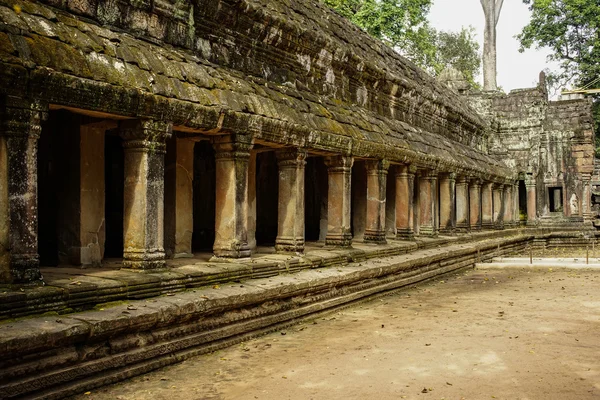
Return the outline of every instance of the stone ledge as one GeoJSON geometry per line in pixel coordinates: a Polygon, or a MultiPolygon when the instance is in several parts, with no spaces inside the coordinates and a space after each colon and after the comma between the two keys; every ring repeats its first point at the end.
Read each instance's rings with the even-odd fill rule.
{"type": "Polygon", "coordinates": [[[420,238],[414,241],[402,241],[390,240],[387,245],[364,244],[357,241],[352,249],[341,249],[322,247],[307,251],[304,256],[272,254],[256,256],[248,262],[240,263],[233,262],[223,263],[207,262],[191,259],[180,259],[169,261],[169,270],[142,272],[116,269],[121,265],[115,265],[111,268],[90,269],[72,268],[42,268],[45,286],[37,287],[21,287],[0,289],[0,321],[11,318],[19,318],[31,315],[47,313],[65,314],[70,312],[87,310],[105,303],[149,298],[204,286],[220,285],[228,282],[263,278],[310,269],[341,266],[374,258],[394,256],[455,243],[499,237],[515,234],[515,230],[485,231],[462,236],[430,238],[420,238]]]}
{"type": "Polygon", "coordinates": [[[10,398],[27,395],[36,398],[60,398],[133,376],[238,342],[247,338],[278,329],[320,312],[335,309],[371,296],[425,280],[438,275],[473,266],[478,262],[522,250],[532,236],[528,234],[490,238],[482,235],[476,243],[455,243],[442,247],[416,251],[399,256],[376,258],[343,266],[304,270],[296,273],[209,288],[196,289],[154,299],[133,301],[101,310],[71,314],[63,317],[45,316],[0,324],[0,398],[10,398]]]}

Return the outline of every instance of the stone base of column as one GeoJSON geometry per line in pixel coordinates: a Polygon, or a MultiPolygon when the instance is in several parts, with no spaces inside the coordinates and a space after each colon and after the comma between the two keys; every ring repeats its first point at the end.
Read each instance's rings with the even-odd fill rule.
{"type": "Polygon", "coordinates": [[[327,235],[325,241],[326,246],[345,247],[351,247],[352,241],[352,235],[350,234],[343,234],[341,235],[327,235]]]}
{"type": "Polygon", "coordinates": [[[442,235],[448,236],[452,236],[456,234],[456,229],[454,228],[443,228],[439,230],[439,234],[442,235]]]}
{"type": "Polygon", "coordinates": [[[303,238],[285,237],[277,237],[276,239],[275,248],[277,252],[286,253],[304,253],[304,248],[305,242],[303,238]]]}
{"type": "Polygon", "coordinates": [[[123,267],[132,269],[145,270],[162,269],[166,268],[165,253],[161,251],[151,252],[153,253],[141,252],[124,252],[123,267]]]}
{"type": "Polygon", "coordinates": [[[396,239],[401,240],[414,240],[415,236],[414,231],[411,229],[397,229],[396,235],[396,239]]]}
{"type": "Polygon", "coordinates": [[[424,236],[429,236],[434,237],[438,236],[438,230],[428,226],[421,226],[419,229],[419,235],[424,236]]]}
{"type": "Polygon", "coordinates": [[[249,258],[251,255],[251,250],[248,244],[245,243],[238,247],[234,246],[227,248],[213,247],[213,253],[216,258],[236,258],[234,259],[249,258]]]}
{"type": "Polygon", "coordinates": [[[369,243],[385,244],[387,243],[385,231],[375,231],[369,230],[367,229],[364,234],[364,236],[363,241],[369,243]]]}
{"type": "Polygon", "coordinates": [[[39,257],[37,254],[33,255],[16,255],[12,254],[10,264],[11,283],[34,283],[41,282],[42,276],[39,267],[39,257]]]}
{"type": "Polygon", "coordinates": [[[469,224],[464,222],[458,222],[456,225],[455,230],[459,232],[466,232],[470,231],[471,228],[469,224]]]}
{"type": "Polygon", "coordinates": [[[481,228],[482,229],[484,230],[495,229],[495,227],[493,223],[491,222],[483,222],[481,228]]]}
{"type": "Polygon", "coordinates": [[[468,229],[472,232],[481,231],[482,229],[482,227],[480,226],[474,226],[476,227],[471,227],[468,229]]]}
{"type": "Polygon", "coordinates": [[[503,223],[498,223],[494,225],[494,229],[498,230],[502,230],[505,229],[505,224],[503,223]]]}

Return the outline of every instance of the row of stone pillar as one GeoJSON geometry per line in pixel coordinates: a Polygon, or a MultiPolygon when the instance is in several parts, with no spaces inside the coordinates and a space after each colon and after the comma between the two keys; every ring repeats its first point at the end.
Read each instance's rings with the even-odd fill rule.
{"type": "MultiPolygon", "coordinates": [[[[0,198],[0,223],[7,226],[0,226],[0,282],[27,282],[39,279],[39,266],[37,224],[37,142],[47,110],[39,104],[6,98],[2,108],[2,128],[0,135],[0,198]]],[[[512,220],[515,210],[507,204],[513,186],[497,184],[482,183],[477,179],[429,170],[419,170],[412,165],[396,165],[395,170],[396,234],[398,238],[411,238],[417,233],[424,235],[453,232],[457,229],[472,230],[493,226],[502,227],[503,220],[512,220]],[[417,194],[413,193],[417,176],[417,194]]],[[[119,127],[124,149],[124,243],[123,265],[130,268],[145,269],[161,268],[165,266],[164,232],[164,190],[165,140],[172,135],[172,124],[160,121],[136,119],[121,121],[119,127]]],[[[253,143],[252,136],[231,134],[213,137],[216,167],[216,199],[214,255],[219,258],[242,258],[250,256],[253,245],[252,211],[249,187],[253,184],[251,154],[253,143]]],[[[305,211],[304,198],[304,175],[307,153],[305,149],[280,149],[276,151],[279,171],[278,228],[275,248],[282,252],[302,252],[304,248],[305,211]]],[[[348,246],[352,243],[351,210],[351,179],[354,160],[351,156],[325,156],[328,173],[327,222],[326,245],[348,246]]],[[[385,160],[366,160],[367,177],[365,242],[386,243],[386,185],[390,163],[385,160]]],[[[186,221],[178,215],[177,220],[186,221]]]]}

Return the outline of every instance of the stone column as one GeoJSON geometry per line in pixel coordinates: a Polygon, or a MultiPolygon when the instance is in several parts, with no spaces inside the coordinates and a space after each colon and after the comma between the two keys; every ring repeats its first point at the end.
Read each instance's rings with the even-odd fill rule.
{"type": "Polygon", "coordinates": [[[492,229],[493,227],[493,188],[492,190],[493,182],[485,182],[482,186],[481,204],[482,212],[482,229],[492,229]]]}
{"type": "Polygon", "coordinates": [[[78,247],[74,249],[74,254],[70,254],[70,262],[76,265],[83,265],[100,266],[104,255],[105,235],[105,173],[104,142],[107,129],[117,128],[116,121],[105,121],[81,125],[79,140],[80,151],[79,170],[79,206],[77,212],[79,216],[79,240],[78,247]]]}
{"type": "Polygon", "coordinates": [[[248,245],[251,251],[254,252],[257,246],[256,237],[257,212],[256,209],[257,204],[256,201],[256,179],[257,153],[255,150],[251,150],[248,167],[248,223],[247,227],[248,231],[247,235],[248,239],[248,245]]]}
{"type": "Polygon", "coordinates": [[[513,226],[518,227],[520,223],[520,219],[519,198],[519,181],[517,181],[514,185],[513,183],[512,198],[513,202],[512,209],[512,216],[513,226]]]}
{"type": "Polygon", "coordinates": [[[582,194],[582,202],[581,200],[582,208],[582,213],[583,219],[585,223],[591,223],[594,216],[592,212],[591,206],[592,202],[591,181],[591,174],[587,173],[581,173],[582,187],[583,185],[582,194]]]}
{"type": "Polygon", "coordinates": [[[402,165],[397,168],[396,179],[396,216],[397,238],[400,239],[410,239],[414,238],[414,222],[413,199],[414,178],[416,170],[415,168],[407,165],[402,165]]]}
{"type": "Polygon", "coordinates": [[[278,232],[275,247],[278,252],[291,252],[300,253],[304,251],[305,235],[305,225],[304,221],[305,211],[304,188],[306,158],[307,154],[305,150],[297,149],[287,149],[276,152],[277,156],[279,171],[279,191],[278,214],[278,232]]]}
{"type": "Polygon", "coordinates": [[[352,241],[351,226],[351,174],[353,162],[353,158],[348,156],[333,156],[325,158],[325,163],[328,168],[328,213],[327,226],[326,245],[347,247],[351,246],[352,241]]]}
{"type": "Polygon", "coordinates": [[[512,185],[506,184],[504,187],[503,198],[504,208],[503,223],[504,227],[511,227],[513,218],[512,215],[512,185]]]}
{"type": "Polygon", "coordinates": [[[470,178],[467,176],[459,176],[456,183],[456,226],[457,230],[465,232],[469,231],[470,227],[469,214],[470,216],[469,197],[469,184],[470,178]]]}
{"type": "Polygon", "coordinates": [[[124,168],[125,183],[124,188],[124,245],[123,266],[127,268],[143,269],[165,268],[164,234],[164,176],[165,140],[171,135],[172,124],[166,122],[149,120],[127,120],[120,122],[120,133],[124,140],[123,144],[125,157],[124,168]]]}
{"type": "Polygon", "coordinates": [[[419,233],[423,235],[434,236],[438,234],[438,221],[437,212],[438,208],[437,193],[437,171],[433,170],[429,170],[422,173],[419,179],[419,202],[420,222],[419,233]]]}
{"type": "Polygon", "coordinates": [[[503,229],[504,217],[504,206],[505,206],[503,197],[504,191],[504,184],[494,184],[493,189],[493,217],[494,227],[497,229],[503,229]]]}
{"type": "Polygon", "coordinates": [[[527,191],[527,225],[535,225],[537,216],[537,201],[536,186],[536,182],[532,175],[533,174],[528,174],[525,182],[527,191]]]}
{"type": "Polygon", "coordinates": [[[481,181],[478,179],[474,179],[470,181],[469,192],[469,203],[470,205],[469,220],[470,230],[481,230],[481,181]]]}
{"type": "Polygon", "coordinates": [[[41,130],[41,123],[47,116],[47,104],[6,96],[0,105],[0,251],[0,283],[26,283],[40,281],[42,277],[39,270],[37,200],[37,145],[41,130]]]}
{"type": "Polygon", "coordinates": [[[176,149],[175,194],[175,239],[174,258],[193,257],[192,251],[193,220],[193,189],[194,167],[194,152],[195,142],[189,139],[183,138],[176,138],[176,149]]]}
{"type": "Polygon", "coordinates": [[[243,258],[251,256],[251,252],[248,240],[248,179],[250,152],[253,145],[251,136],[231,135],[216,136],[213,140],[215,151],[216,175],[215,239],[213,251],[216,258],[243,258]]]}
{"type": "Polygon", "coordinates": [[[455,202],[456,202],[455,195],[456,173],[446,173],[440,176],[440,233],[451,234],[453,233],[456,227],[455,202]]]}
{"type": "Polygon", "coordinates": [[[364,237],[364,242],[386,243],[385,219],[386,215],[386,189],[388,169],[390,165],[388,161],[384,160],[370,160],[366,162],[367,182],[367,204],[366,227],[364,237]]]}

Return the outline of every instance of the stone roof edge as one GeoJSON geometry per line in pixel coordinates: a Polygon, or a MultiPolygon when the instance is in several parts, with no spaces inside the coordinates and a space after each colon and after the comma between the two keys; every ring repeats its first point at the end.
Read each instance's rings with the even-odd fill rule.
{"type": "Polygon", "coordinates": [[[284,121],[258,115],[241,113],[222,107],[208,107],[193,103],[152,94],[60,73],[46,68],[39,68],[30,71],[21,66],[4,64],[4,68],[0,69],[0,87],[7,88],[8,95],[25,96],[55,105],[103,113],[124,118],[159,118],[173,122],[175,128],[184,127],[189,131],[214,134],[222,133],[252,134],[255,138],[269,141],[282,146],[297,146],[318,152],[343,154],[366,158],[381,158],[397,163],[411,163],[423,168],[438,169],[447,169],[481,178],[496,180],[510,179],[513,174],[498,160],[482,153],[477,153],[483,158],[480,162],[473,161],[470,166],[463,165],[452,159],[443,159],[404,148],[382,143],[369,143],[368,148],[358,145],[359,141],[350,137],[314,130],[284,121]],[[99,96],[90,96],[91,87],[99,96]]]}

